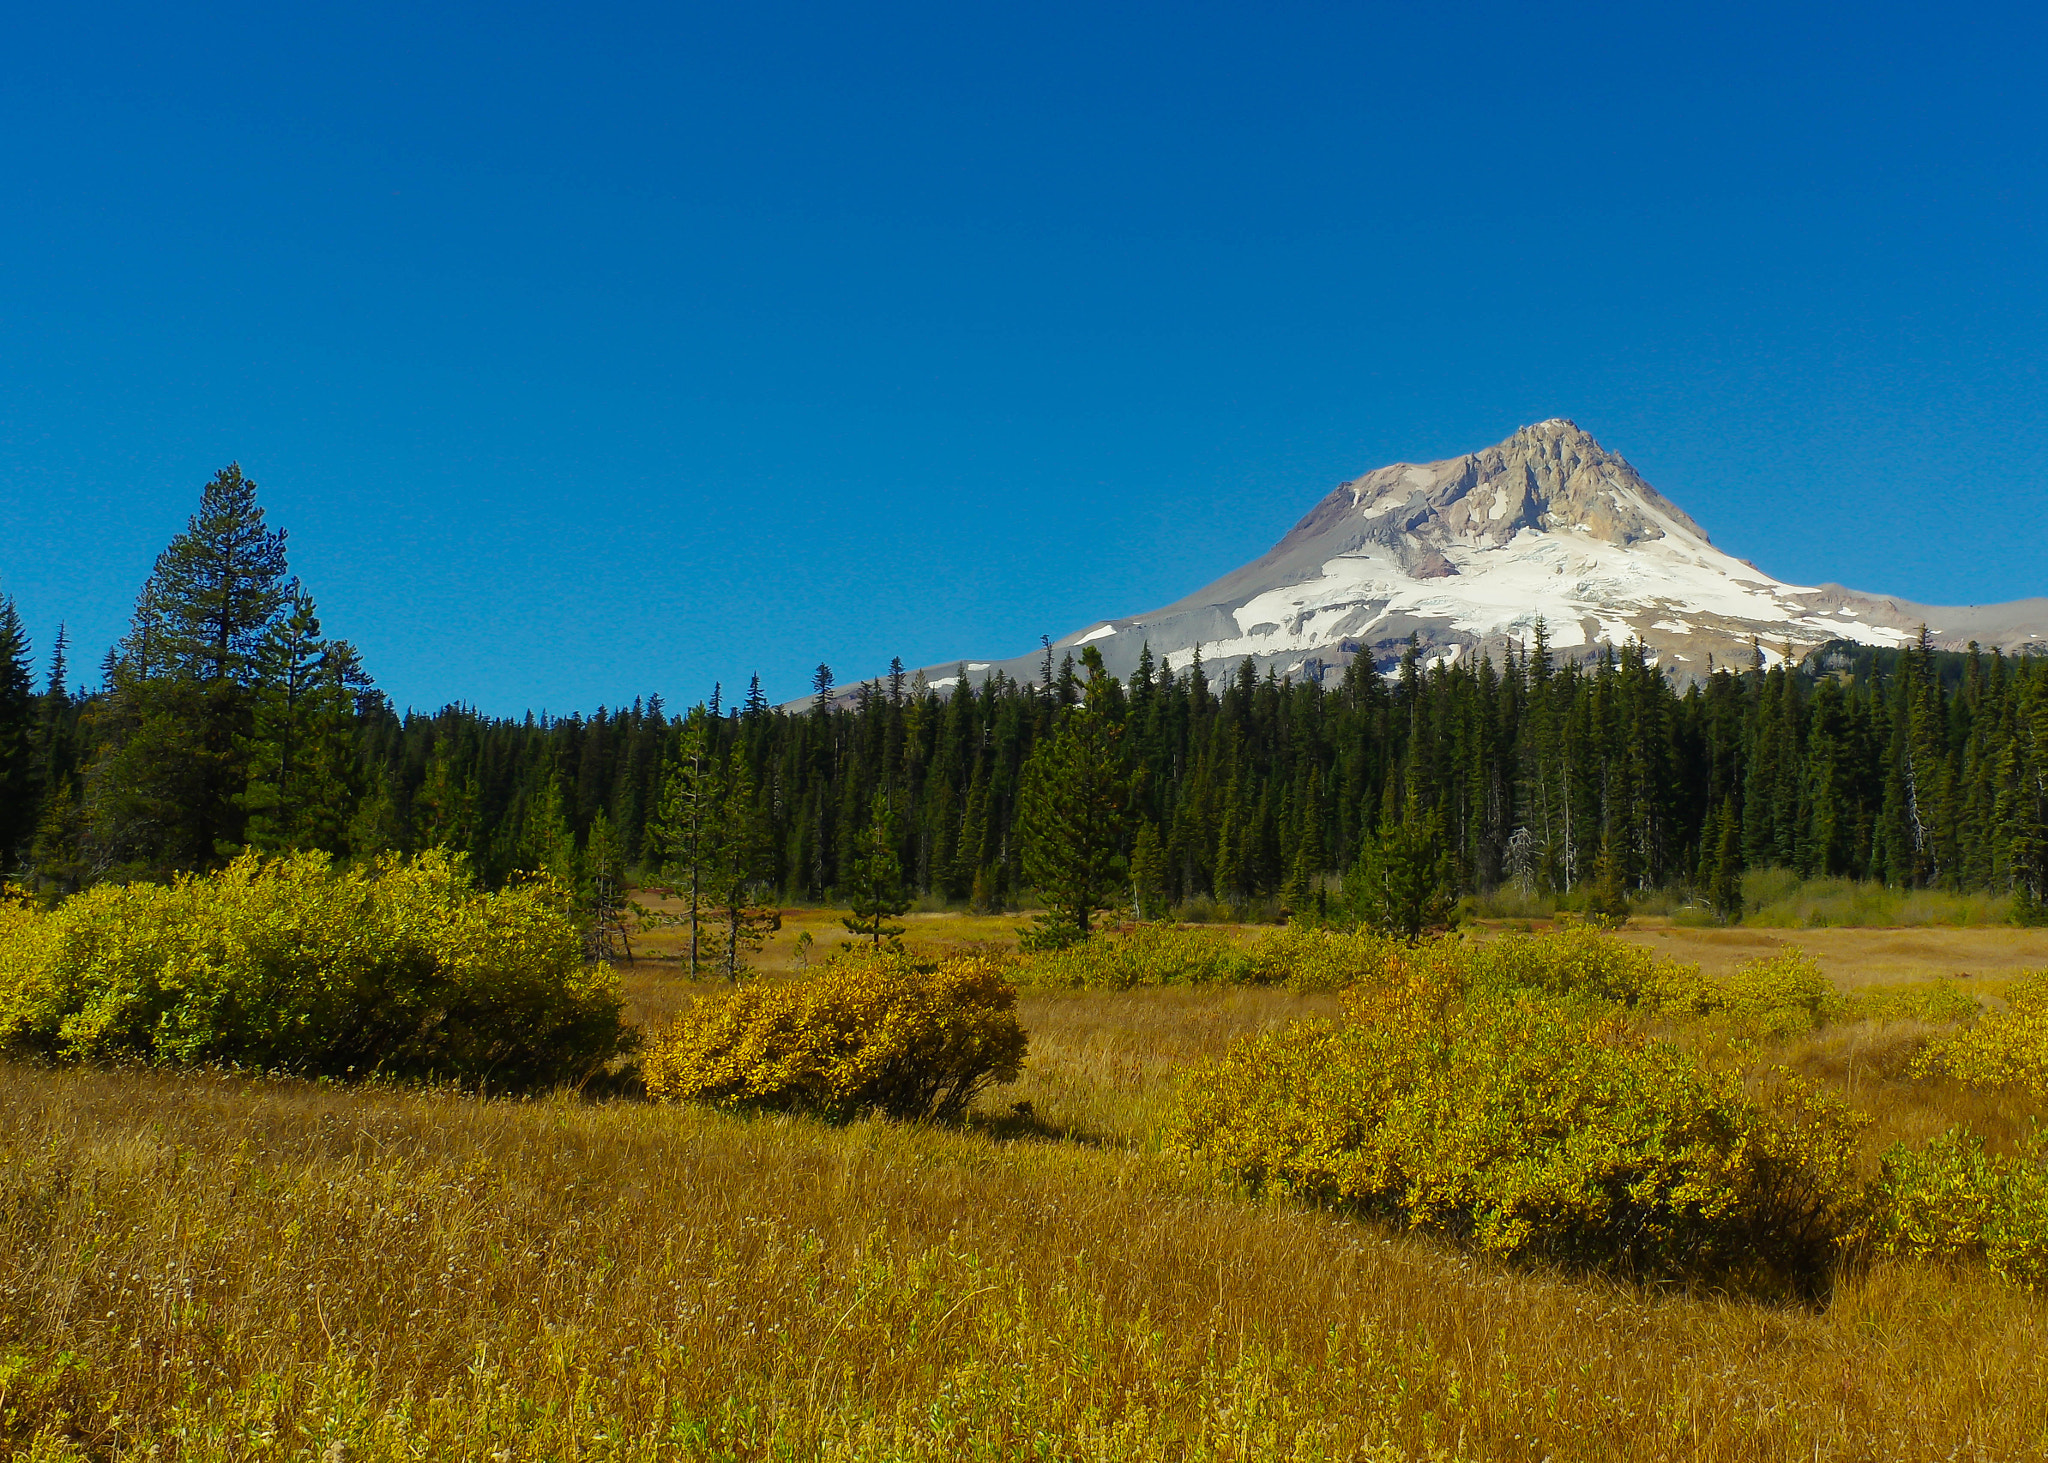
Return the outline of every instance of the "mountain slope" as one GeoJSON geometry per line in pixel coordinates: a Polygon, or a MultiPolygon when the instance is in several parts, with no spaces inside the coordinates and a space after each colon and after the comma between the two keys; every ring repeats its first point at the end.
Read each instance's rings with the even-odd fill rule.
{"type": "MultiPolygon", "coordinates": [[[[1496,446],[1442,462],[1386,466],[1337,487],[1263,557],[1160,611],[1096,623],[1055,643],[1055,653],[1094,643],[1113,672],[1128,673],[1144,644],[1183,667],[1198,645],[1205,664],[1230,668],[1249,656],[1261,670],[1320,675],[1364,654],[1383,666],[1396,659],[1412,634],[1432,659],[1468,656],[1530,641],[1540,618],[1560,656],[1588,656],[1638,638],[1667,670],[1690,678],[1717,664],[1749,664],[1758,646],[1768,662],[1836,639],[1897,646],[1924,624],[1942,646],[2048,650],[2048,597],[1992,606],[1937,607],[1825,585],[1789,585],[1714,547],[1702,527],[1568,419],[1554,419],[1521,429],[1496,446]]],[[[965,664],[975,681],[999,667],[1014,678],[1036,675],[1039,656],[965,664]]],[[[960,667],[928,669],[934,684],[949,684],[960,667]]]]}

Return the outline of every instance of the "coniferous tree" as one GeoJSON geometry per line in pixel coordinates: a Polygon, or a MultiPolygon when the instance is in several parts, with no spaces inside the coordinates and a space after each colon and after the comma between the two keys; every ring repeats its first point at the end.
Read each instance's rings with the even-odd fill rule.
{"type": "Polygon", "coordinates": [[[1130,861],[1133,914],[1137,920],[1157,920],[1164,914],[1165,856],[1155,823],[1147,821],[1141,825],[1133,842],[1130,861]]]}
{"type": "Polygon", "coordinates": [[[265,641],[279,615],[290,605],[297,586],[289,582],[283,530],[269,530],[256,500],[257,484],[243,477],[237,464],[230,464],[204,489],[199,511],[159,558],[152,575],[162,613],[163,655],[169,666],[205,683],[255,681],[265,641]]]}
{"type": "Polygon", "coordinates": [[[1456,904],[1456,866],[1445,836],[1444,821],[1439,810],[1424,811],[1411,791],[1399,820],[1386,825],[1364,845],[1347,892],[1364,920],[1376,928],[1414,943],[1424,931],[1446,925],[1456,904]]]}
{"type": "Polygon", "coordinates": [[[895,942],[905,928],[889,922],[909,909],[910,901],[904,892],[902,866],[895,847],[895,822],[886,800],[878,795],[872,802],[869,819],[858,840],[848,883],[849,916],[841,922],[856,939],[868,939],[877,949],[885,938],[895,942]]]}
{"type": "Polygon", "coordinates": [[[701,709],[685,717],[676,749],[665,765],[662,791],[648,835],[655,863],[662,877],[673,882],[685,909],[682,918],[689,928],[689,972],[693,979],[698,975],[702,952],[702,934],[711,905],[711,885],[716,863],[715,828],[720,801],[710,747],[711,727],[701,709]]]}
{"type": "Polygon", "coordinates": [[[1803,664],[1713,670],[1688,686],[1665,678],[1633,644],[1580,663],[1554,658],[1544,631],[1527,651],[1425,664],[1417,645],[1385,679],[1362,649],[1338,678],[1289,681],[1244,665],[1213,686],[1196,656],[1184,673],[1144,655],[1127,684],[1105,675],[1093,645],[1017,684],[998,672],[940,693],[899,671],[866,682],[842,705],[823,666],[803,711],[778,712],[755,685],[729,719],[697,708],[691,735],[649,701],[562,718],[497,721],[462,707],[402,717],[364,687],[308,705],[307,688],[332,692],[318,620],[284,575],[281,536],[264,527],[249,484],[224,473],[146,585],[99,689],[69,688],[60,669],[34,707],[28,824],[10,823],[12,867],[47,891],[206,867],[242,847],[320,846],[359,857],[443,843],[465,849],[492,883],[541,861],[588,874],[600,814],[629,866],[678,882],[671,783],[678,750],[695,741],[703,795],[722,809],[725,770],[739,753],[775,856],[767,876],[803,898],[855,895],[873,797],[887,797],[903,891],[1000,907],[1043,870],[1045,814],[1051,761],[1085,724],[1116,749],[1124,801],[1090,913],[1127,900],[1145,914],[1204,893],[1251,904],[1277,892],[1290,913],[1320,906],[1324,871],[1356,868],[1363,850],[1405,824],[1411,800],[1439,821],[1455,887],[1483,892],[1501,885],[1600,898],[1694,877],[1734,918],[1745,866],[2008,894],[2022,916],[2048,899],[2048,661],[1935,651],[1925,637],[1899,650],[1833,648],[1803,664]]]}
{"type": "Polygon", "coordinates": [[[475,851],[480,844],[476,822],[478,815],[478,790],[472,777],[466,777],[457,764],[457,750],[453,736],[443,736],[434,743],[423,781],[413,798],[414,818],[422,847],[443,847],[455,851],[475,851]]]}
{"type": "Polygon", "coordinates": [[[1603,834],[1594,870],[1594,877],[1588,900],[1588,913],[1600,923],[1615,926],[1625,924],[1629,918],[1630,906],[1623,861],[1611,836],[1603,834]]]}
{"type": "Polygon", "coordinates": [[[757,801],[755,784],[743,758],[736,751],[730,759],[725,787],[710,834],[708,891],[723,929],[720,965],[725,978],[736,983],[748,972],[748,957],[760,948],[770,930],[779,927],[779,910],[760,905],[754,896],[762,884],[772,876],[772,841],[757,801]]]}
{"type": "Polygon", "coordinates": [[[580,881],[580,863],[567,813],[561,778],[552,767],[526,811],[521,848],[521,868],[527,872],[547,874],[566,890],[575,891],[580,881]]]}
{"type": "Polygon", "coordinates": [[[1132,792],[1118,733],[1099,706],[1079,705],[1065,710],[1051,735],[1027,761],[1019,794],[1018,827],[1023,846],[1025,873],[1048,908],[1040,929],[1041,939],[1056,942],[1089,936],[1094,915],[1119,904],[1125,875],[1124,848],[1132,792]]]}
{"type": "Polygon", "coordinates": [[[600,809],[591,823],[582,862],[584,881],[580,894],[588,914],[588,955],[592,960],[633,959],[630,934],[632,906],[627,894],[624,851],[606,812],[600,809]]]}
{"type": "Polygon", "coordinates": [[[1712,822],[1710,847],[1704,863],[1702,881],[1706,887],[1709,901],[1722,923],[1731,924],[1739,922],[1743,912],[1744,899],[1742,887],[1743,860],[1741,826],[1733,797],[1721,802],[1717,818],[1712,822]]]}
{"type": "Polygon", "coordinates": [[[254,485],[232,464],[204,488],[199,510],[159,557],[139,598],[130,631],[110,665],[113,733],[91,769],[90,813],[107,863],[154,875],[215,864],[243,846],[255,689],[262,677],[261,651],[291,598],[282,531],[267,529],[254,485]]]}
{"type": "Polygon", "coordinates": [[[35,832],[38,809],[38,719],[29,642],[13,598],[0,594],[0,875],[9,872],[28,851],[35,832]]]}
{"type": "Polygon", "coordinates": [[[253,682],[249,785],[238,801],[248,814],[247,841],[258,849],[319,848],[342,852],[353,802],[351,730],[356,696],[370,689],[353,646],[324,638],[312,598],[294,585],[288,611],[272,624],[259,649],[253,682]]]}
{"type": "Polygon", "coordinates": [[[347,826],[346,839],[351,854],[361,861],[373,861],[380,856],[404,851],[405,837],[391,779],[382,768],[371,770],[369,791],[357,801],[347,826]]]}

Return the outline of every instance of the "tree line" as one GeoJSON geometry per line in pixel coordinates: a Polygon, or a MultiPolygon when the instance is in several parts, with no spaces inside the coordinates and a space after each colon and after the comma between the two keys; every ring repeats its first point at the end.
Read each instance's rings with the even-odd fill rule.
{"type": "Polygon", "coordinates": [[[2048,660],[1991,653],[1834,645],[1792,662],[1724,669],[1680,687],[1633,644],[1577,661],[1554,654],[1542,629],[1504,658],[1426,662],[1414,646],[1385,674],[1360,657],[1336,677],[1295,679],[1144,657],[1129,678],[1109,676],[1090,646],[1056,664],[1050,648],[1036,678],[926,684],[901,668],[843,692],[823,665],[802,708],[771,707],[758,684],[674,712],[656,695],[582,716],[496,719],[461,704],[402,714],[373,685],[352,645],[327,635],[249,481],[231,466],[205,487],[199,511],[161,554],[94,686],[73,685],[60,627],[41,671],[13,601],[0,594],[0,858],[10,879],[48,894],[217,866],[243,849],[319,848],[350,860],[441,847],[462,853],[488,883],[547,868],[614,913],[629,879],[688,887],[704,909],[723,908],[735,953],[759,903],[852,900],[875,939],[912,895],[1000,909],[1037,896],[1084,931],[1093,910],[1130,904],[1149,915],[1195,900],[1306,911],[1342,878],[1398,846],[1425,851],[1455,888],[1573,892],[1687,885],[1728,906],[1745,868],[1775,867],[1917,887],[2012,892],[2024,913],[2048,902],[2048,660]]]}

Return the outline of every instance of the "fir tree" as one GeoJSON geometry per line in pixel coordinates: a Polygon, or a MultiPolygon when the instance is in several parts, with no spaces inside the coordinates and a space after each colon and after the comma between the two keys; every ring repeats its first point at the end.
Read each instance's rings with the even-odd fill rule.
{"type": "Polygon", "coordinates": [[[349,779],[352,754],[350,734],[356,696],[370,688],[352,645],[324,639],[313,600],[294,584],[288,612],[271,625],[259,651],[251,694],[250,783],[238,800],[248,815],[247,840],[258,849],[308,848],[342,851],[353,800],[349,779]]]}
{"type": "Polygon", "coordinates": [[[522,831],[522,871],[545,874],[569,891],[575,891],[580,881],[580,864],[572,830],[569,823],[559,774],[551,768],[534,798],[528,805],[522,831]]]}
{"type": "Polygon", "coordinates": [[[256,500],[257,484],[243,477],[238,464],[229,464],[204,489],[199,511],[159,557],[152,575],[166,639],[162,655],[167,667],[206,682],[256,680],[265,639],[278,617],[291,603],[295,588],[288,579],[284,531],[268,529],[256,500]]]}
{"type": "Polygon", "coordinates": [[[35,831],[37,816],[38,711],[29,643],[13,598],[0,594],[0,874],[9,870],[28,850],[35,831]]]}
{"type": "Polygon", "coordinates": [[[769,930],[780,927],[779,911],[758,905],[754,894],[772,874],[772,841],[756,797],[755,784],[744,760],[736,751],[730,759],[724,792],[710,832],[707,886],[724,934],[720,965],[725,978],[736,983],[748,972],[748,957],[760,949],[769,930]]]}
{"type": "Polygon", "coordinates": [[[1588,898],[1587,912],[1598,922],[1610,927],[1620,927],[1629,919],[1630,904],[1623,862],[1611,835],[1603,834],[1595,864],[1593,881],[1588,898]]]}
{"type": "Polygon", "coordinates": [[[1125,875],[1123,852],[1132,793],[1117,728],[1110,726],[1105,711],[1082,704],[1064,712],[1051,735],[1025,765],[1019,798],[1018,827],[1023,846],[1024,872],[1047,906],[1040,937],[1055,941],[1089,936],[1094,914],[1119,904],[1125,875]]]}
{"type": "Polygon", "coordinates": [[[1424,810],[1411,792],[1399,820],[1383,827],[1364,847],[1347,892],[1366,923],[1413,943],[1427,930],[1446,925],[1456,902],[1456,866],[1446,842],[1441,812],[1424,810]]]}
{"type": "Polygon", "coordinates": [[[441,736],[435,743],[427,764],[425,778],[413,799],[415,821],[422,845],[467,852],[478,848],[478,790],[473,779],[465,777],[457,765],[457,752],[453,736],[441,736]]]}
{"type": "Polygon", "coordinates": [[[369,791],[358,800],[348,823],[346,837],[349,852],[359,860],[373,860],[382,855],[401,852],[405,846],[405,835],[391,778],[380,768],[371,771],[369,791]]]}
{"type": "Polygon", "coordinates": [[[254,739],[252,690],[262,678],[261,651],[291,597],[282,532],[267,529],[254,487],[232,464],[205,487],[197,513],[161,554],[139,597],[130,629],[110,667],[110,735],[88,777],[93,836],[109,864],[136,873],[158,876],[217,863],[244,845],[249,758],[254,739]]]}
{"type": "Polygon", "coordinates": [[[1156,920],[1165,916],[1165,857],[1156,825],[1148,820],[1141,825],[1133,843],[1130,861],[1133,916],[1139,920],[1156,920]]]}
{"type": "Polygon", "coordinates": [[[582,860],[583,886],[579,892],[586,910],[588,953],[591,960],[633,959],[630,935],[632,907],[626,891],[624,851],[606,812],[600,810],[592,820],[582,860]]]}
{"type": "Polygon", "coordinates": [[[847,896],[851,914],[841,922],[856,939],[868,939],[877,949],[885,938],[895,942],[905,928],[889,922],[909,909],[911,899],[904,893],[902,867],[895,848],[895,821],[886,800],[878,795],[872,802],[869,819],[859,838],[852,864],[847,896]]]}
{"type": "Polygon", "coordinates": [[[1721,803],[1717,817],[1710,825],[1710,848],[1703,867],[1702,880],[1706,887],[1708,900],[1723,923],[1734,924],[1741,920],[1743,909],[1742,874],[1744,865],[1742,852],[1741,823],[1736,811],[1734,801],[1731,797],[1721,803]]]}
{"type": "Polygon", "coordinates": [[[676,749],[665,765],[662,790],[649,831],[650,847],[662,877],[673,882],[685,909],[681,918],[689,927],[689,972],[694,980],[701,964],[703,930],[709,908],[712,877],[715,871],[715,830],[719,801],[711,754],[709,721],[701,707],[686,715],[676,749]]]}

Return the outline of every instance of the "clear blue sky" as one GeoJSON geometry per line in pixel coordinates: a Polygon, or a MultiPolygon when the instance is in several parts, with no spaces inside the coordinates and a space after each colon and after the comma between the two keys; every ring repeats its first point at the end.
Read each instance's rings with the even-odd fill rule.
{"type": "Polygon", "coordinates": [[[760,672],[773,697],[797,696],[820,659],[850,680],[886,666],[1018,653],[1098,617],[1156,607],[1258,554],[1338,480],[1391,460],[1451,456],[1553,414],[1576,418],[1701,520],[1719,544],[1781,576],[1964,603],[2048,593],[2047,31],[2041,6],[869,4],[13,6],[0,45],[0,575],[43,650],[66,619],[88,670],[124,623],[135,589],[215,468],[238,458],[291,538],[294,566],[399,705],[587,709],[658,689],[675,704],[760,672]]]}

